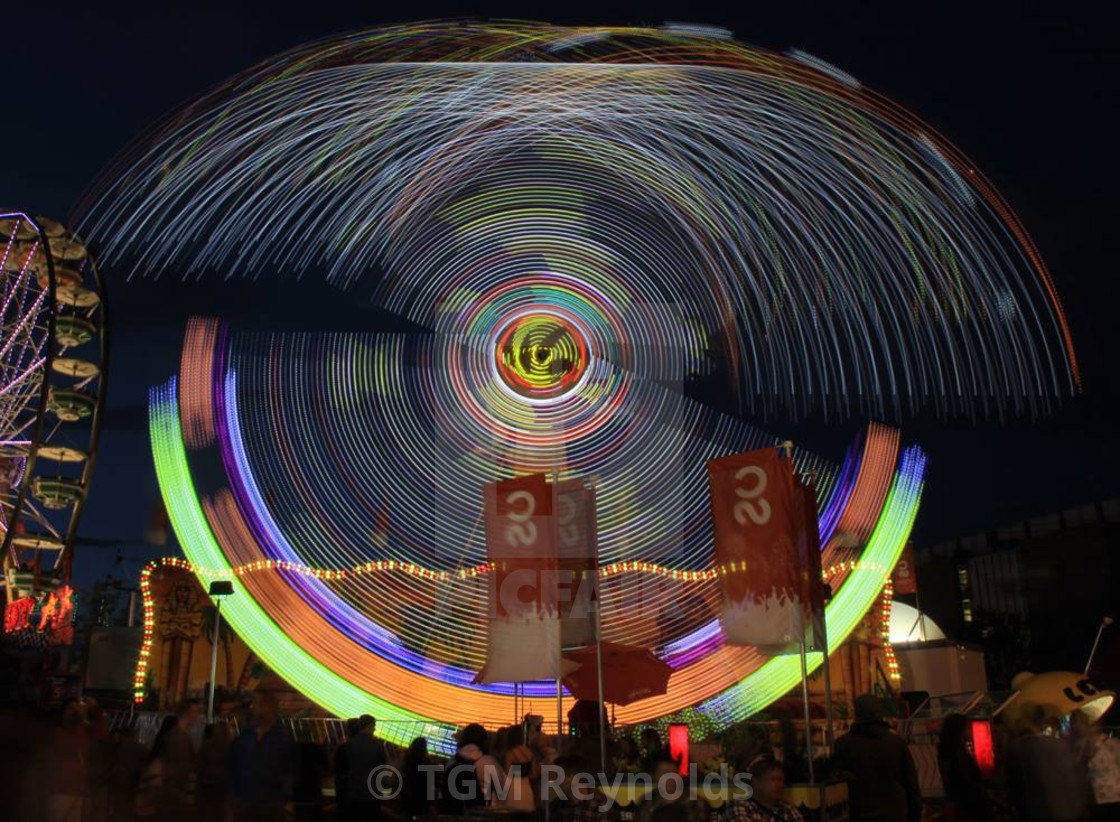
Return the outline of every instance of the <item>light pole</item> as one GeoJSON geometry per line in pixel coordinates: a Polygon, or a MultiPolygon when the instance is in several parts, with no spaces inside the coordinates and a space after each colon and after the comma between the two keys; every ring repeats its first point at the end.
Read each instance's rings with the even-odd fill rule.
{"type": "Polygon", "coordinates": [[[212,642],[212,648],[207,713],[207,724],[212,724],[214,720],[214,705],[216,678],[217,659],[220,631],[220,611],[222,598],[234,594],[232,582],[228,580],[215,580],[210,583],[208,594],[215,601],[216,605],[212,642]]]}

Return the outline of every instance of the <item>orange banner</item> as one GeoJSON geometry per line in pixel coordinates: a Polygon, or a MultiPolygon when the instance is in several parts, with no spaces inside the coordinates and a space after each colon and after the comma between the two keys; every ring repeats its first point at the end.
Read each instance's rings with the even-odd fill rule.
{"type": "Polygon", "coordinates": [[[709,461],[708,466],[716,565],[724,570],[721,576],[724,598],[722,620],[727,644],[773,647],[800,641],[804,623],[802,608],[803,582],[800,576],[797,552],[798,523],[805,515],[795,496],[795,481],[790,460],[781,456],[776,448],[766,448],[709,461]]]}
{"type": "Polygon", "coordinates": [[[475,679],[479,682],[525,682],[558,677],[560,673],[560,644],[557,588],[558,564],[552,490],[543,473],[486,485],[484,492],[484,517],[488,557],[491,564],[489,629],[487,663],[475,679]]]}
{"type": "Polygon", "coordinates": [[[559,570],[558,610],[561,621],[561,642],[564,648],[574,648],[594,644],[596,640],[594,615],[592,609],[599,600],[595,594],[598,559],[596,505],[595,489],[589,487],[581,480],[568,480],[555,485],[556,524],[559,570]]]}
{"type": "Polygon", "coordinates": [[[797,524],[798,570],[801,583],[803,612],[810,628],[806,638],[807,647],[823,650],[827,647],[825,620],[824,584],[822,570],[816,491],[812,483],[798,480],[795,489],[801,515],[797,524]]]}
{"type": "Polygon", "coordinates": [[[918,592],[914,555],[912,543],[908,542],[905,547],[892,573],[892,581],[895,594],[914,594],[918,592]]]}

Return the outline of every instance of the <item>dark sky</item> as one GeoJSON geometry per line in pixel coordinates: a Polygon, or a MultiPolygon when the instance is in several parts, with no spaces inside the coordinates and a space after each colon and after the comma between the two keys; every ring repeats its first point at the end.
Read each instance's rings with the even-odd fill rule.
{"type": "MultiPolygon", "coordinates": [[[[1116,196],[1120,175],[1116,160],[1120,78],[1116,43],[1117,21],[1107,2],[804,2],[636,4],[402,4],[307,2],[236,3],[29,3],[7,8],[3,55],[7,83],[0,201],[45,215],[66,218],[97,171],[156,118],[252,63],[309,40],[361,27],[447,16],[513,17],[565,24],[655,24],[675,19],[730,28],[740,40],[777,50],[795,46],[832,63],[917,113],[969,155],[1002,191],[1037,241],[1064,300],[1084,374],[1084,392],[1042,423],[903,420],[904,437],[922,444],[931,456],[927,490],[915,537],[923,544],[1120,494],[1116,466],[1120,452],[1114,409],[1120,396],[1120,368],[1116,364],[1116,196]]],[[[123,540],[129,573],[155,551],[141,544],[148,511],[157,494],[145,430],[146,389],[173,373],[184,318],[191,312],[245,316],[276,296],[245,285],[126,282],[110,273],[113,359],[105,432],[83,531],[87,536],[123,540]]],[[[811,421],[793,428],[794,437],[839,460],[859,420],[828,427],[811,421]]],[[[338,302],[325,286],[306,283],[283,300],[338,311],[338,302]]],[[[77,566],[79,578],[102,573],[112,565],[114,549],[82,547],[77,566]]],[[[378,321],[351,308],[337,320],[347,327],[378,321]]]]}

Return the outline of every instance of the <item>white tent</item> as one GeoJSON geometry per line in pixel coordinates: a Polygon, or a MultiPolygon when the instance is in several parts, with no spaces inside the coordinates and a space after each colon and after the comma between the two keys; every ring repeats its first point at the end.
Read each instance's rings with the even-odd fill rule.
{"type": "Polygon", "coordinates": [[[891,613],[889,631],[889,639],[892,644],[926,642],[946,639],[944,632],[928,617],[909,604],[894,601],[891,606],[891,613]]]}

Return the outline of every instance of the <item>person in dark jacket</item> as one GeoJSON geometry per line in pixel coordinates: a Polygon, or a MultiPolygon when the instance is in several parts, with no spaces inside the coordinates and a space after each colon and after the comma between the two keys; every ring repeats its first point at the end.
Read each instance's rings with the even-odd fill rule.
{"type": "Polygon", "coordinates": [[[277,697],[274,693],[257,691],[253,694],[251,723],[231,745],[229,755],[230,770],[228,795],[235,820],[283,820],[285,806],[292,794],[295,747],[292,738],[279,722],[277,697]]]}
{"type": "Polygon", "coordinates": [[[417,737],[411,744],[405,756],[402,771],[402,802],[404,811],[408,819],[433,815],[436,810],[435,782],[430,769],[431,763],[428,753],[426,737],[417,737]]]}
{"type": "Polygon", "coordinates": [[[359,733],[359,722],[357,718],[347,719],[345,724],[346,740],[336,748],[334,755],[335,787],[335,804],[338,819],[347,819],[346,804],[348,793],[349,766],[347,760],[347,754],[346,741],[359,733]]]}
{"type": "Polygon", "coordinates": [[[1043,705],[1028,705],[1026,709],[1026,733],[1012,740],[1007,746],[1006,758],[1008,796],[1019,822],[1073,822],[1087,818],[1088,813],[1088,788],[1084,769],[1079,767],[1070,743],[1060,737],[1057,719],[1043,705]]]}
{"type": "Polygon", "coordinates": [[[922,808],[916,768],[908,747],[904,740],[892,731],[884,719],[882,701],[871,694],[863,694],[855,700],[856,719],[848,733],[837,739],[835,747],[835,767],[849,774],[849,795],[850,817],[853,822],[919,822],[922,808]]]}
{"type": "Polygon", "coordinates": [[[363,820],[367,822],[380,818],[383,799],[374,792],[377,787],[377,772],[388,764],[388,753],[384,742],[375,737],[376,721],[373,716],[363,715],[358,720],[356,733],[344,744],[344,755],[347,771],[345,778],[346,798],[344,820],[363,820]]]}
{"type": "Polygon", "coordinates": [[[989,816],[981,771],[968,746],[966,736],[969,726],[968,718],[961,714],[951,714],[943,723],[938,746],[938,765],[947,802],[946,809],[946,822],[985,822],[989,816]]]}
{"type": "Polygon", "coordinates": [[[308,740],[296,745],[296,765],[293,786],[293,804],[297,820],[320,820],[323,814],[323,802],[322,781],[327,772],[327,759],[326,752],[320,744],[308,740]]]}

